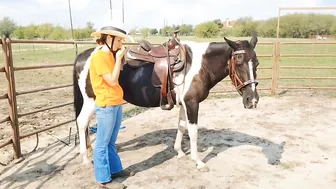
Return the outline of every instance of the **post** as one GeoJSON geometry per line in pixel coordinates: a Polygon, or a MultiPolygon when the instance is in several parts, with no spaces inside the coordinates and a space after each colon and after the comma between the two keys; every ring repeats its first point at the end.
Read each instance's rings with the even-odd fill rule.
{"type": "Polygon", "coordinates": [[[280,42],[278,41],[274,43],[273,50],[273,56],[272,73],[272,80],[271,91],[271,95],[275,95],[278,86],[279,70],[279,66],[280,60],[279,62],[280,54],[280,42]]]}
{"type": "MultiPolygon", "coordinates": [[[[71,6],[70,0],[68,0],[69,13],[70,19],[71,28],[72,34],[72,39],[75,40],[74,37],[73,25],[72,21],[71,6]]],[[[76,50],[76,56],[78,54],[78,50],[77,43],[74,43],[76,50]]]]}
{"type": "Polygon", "coordinates": [[[20,140],[19,130],[18,119],[17,107],[16,94],[15,85],[14,70],[12,54],[11,41],[12,40],[4,38],[2,46],[3,48],[3,52],[5,63],[5,68],[6,76],[8,83],[8,95],[9,107],[10,119],[12,130],[12,137],[14,153],[14,158],[17,159],[22,156],[21,155],[21,151],[20,140]]]}
{"type": "Polygon", "coordinates": [[[279,70],[279,66],[280,60],[279,62],[280,50],[280,43],[279,36],[280,24],[281,8],[279,8],[278,12],[277,29],[277,39],[274,45],[274,50],[273,54],[274,58],[273,57],[272,74],[272,82],[271,91],[271,95],[275,95],[278,86],[279,70]]]}
{"type": "Polygon", "coordinates": [[[124,0],[122,0],[122,21],[124,24],[124,0]]]}
{"type": "Polygon", "coordinates": [[[280,24],[280,20],[281,8],[279,8],[278,13],[277,27],[277,41],[279,41],[279,36],[280,24]]]}
{"type": "Polygon", "coordinates": [[[70,0],[68,0],[68,4],[69,12],[70,21],[72,33],[72,38],[74,39],[73,27],[72,20],[71,7],[70,0]]]}
{"type": "Polygon", "coordinates": [[[112,0],[109,0],[110,4],[110,9],[111,21],[112,19],[112,0]]]}

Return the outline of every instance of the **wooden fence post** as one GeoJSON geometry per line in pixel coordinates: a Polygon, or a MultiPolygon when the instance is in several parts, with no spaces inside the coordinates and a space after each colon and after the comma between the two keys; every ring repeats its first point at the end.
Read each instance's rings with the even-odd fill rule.
{"type": "Polygon", "coordinates": [[[8,84],[8,98],[9,106],[10,120],[12,128],[12,138],[14,153],[14,158],[17,159],[22,156],[21,155],[21,151],[20,140],[19,129],[18,118],[17,105],[16,96],[15,83],[14,70],[12,52],[11,44],[11,40],[8,38],[4,38],[3,41],[2,47],[3,49],[5,72],[8,84]]]}
{"type": "Polygon", "coordinates": [[[272,82],[271,91],[271,95],[275,95],[278,87],[279,72],[280,56],[280,42],[278,41],[274,43],[273,56],[272,73],[272,82]]]}

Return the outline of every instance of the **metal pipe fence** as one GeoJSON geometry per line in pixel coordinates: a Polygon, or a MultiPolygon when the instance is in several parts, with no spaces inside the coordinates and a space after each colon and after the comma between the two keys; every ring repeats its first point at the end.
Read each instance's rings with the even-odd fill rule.
{"type": "MultiPolygon", "coordinates": [[[[15,159],[21,157],[21,149],[20,140],[27,137],[73,122],[75,120],[72,119],[22,135],[20,135],[18,118],[37,113],[66,106],[74,103],[72,102],[68,102],[37,110],[22,113],[18,113],[16,96],[30,94],[38,92],[71,87],[73,84],[67,84],[30,90],[20,91],[16,91],[15,82],[15,72],[27,70],[68,67],[73,66],[73,64],[56,64],[33,66],[22,66],[16,67],[14,66],[12,50],[12,44],[66,44],[70,45],[81,44],[95,44],[95,41],[66,41],[44,40],[22,40],[0,39],[0,43],[2,47],[4,67],[0,67],[0,72],[4,72],[6,76],[8,90],[6,94],[0,94],[0,100],[8,99],[8,117],[0,118],[0,123],[10,122],[12,130],[12,137],[1,144],[0,145],[0,149],[13,143],[14,155],[15,159]]],[[[281,65],[279,60],[282,58],[289,58],[294,57],[298,58],[307,57],[336,57],[336,54],[280,54],[280,47],[283,45],[294,45],[298,44],[305,45],[313,45],[317,44],[324,45],[336,45],[336,42],[259,42],[257,46],[262,45],[270,46],[272,53],[266,54],[258,54],[258,58],[269,58],[272,64],[260,67],[257,69],[270,73],[271,76],[266,76],[258,77],[258,80],[263,81],[259,83],[265,83],[269,82],[271,86],[258,86],[258,90],[268,91],[272,95],[274,95],[278,89],[307,89],[330,90],[335,90],[336,87],[328,86],[279,86],[279,83],[284,80],[296,80],[300,79],[321,80],[336,80],[336,77],[312,76],[294,76],[288,77],[280,76],[280,70],[306,69],[315,70],[313,69],[324,70],[331,70],[336,69],[336,66],[311,66],[281,65]]],[[[217,93],[235,92],[234,88],[221,90],[213,90],[209,93],[219,94],[217,93]]],[[[125,45],[137,45],[137,43],[125,43],[125,45]]],[[[160,44],[152,44],[156,46],[160,44]]]]}

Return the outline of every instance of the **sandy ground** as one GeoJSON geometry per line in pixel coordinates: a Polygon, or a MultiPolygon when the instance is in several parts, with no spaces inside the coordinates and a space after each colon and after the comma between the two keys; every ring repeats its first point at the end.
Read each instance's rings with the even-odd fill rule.
{"type": "MultiPolygon", "coordinates": [[[[280,97],[261,97],[259,107],[254,110],[244,110],[240,98],[209,99],[202,103],[200,109],[199,128],[199,147],[205,151],[199,153],[210,169],[210,172],[198,172],[195,165],[190,158],[183,160],[177,160],[173,146],[176,134],[178,108],[168,112],[158,108],[152,109],[124,121],[126,128],[120,132],[118,143],[119,151],[124,167],[138,172],[135,176],[125,179],[119,179],[131,189],[197,189],[201,188],[218,189],[286,189],[290,188],[301,189],[336,189],[336,98],[285,95],[280,97]]],[[[96,188],[93,176],[93,170],[92,165],[85,166],[81,164],[82,160],[78,153],[79,147],[74,145],[74,135],[71,136],[70,145],[66,145],[58,140],[68,141],[69,127],[75,128],[73,123],[66,126],[39,135],[39,144],[37,149],[31,153],[36,144],[36,136],[23,140],[24,159],[18,163],[12,162],[5,166],[0,166],[0,188],[88,188],[96,188]]],[[[189,150],[189,141],[186,135],[183,142],[184,149],[189,150]]],[[[1,160],[7,158],[6,153],[2,151],[0,155],[1,160]]],[[[90,137],[94,143],[95,133],[90,137]]]]}

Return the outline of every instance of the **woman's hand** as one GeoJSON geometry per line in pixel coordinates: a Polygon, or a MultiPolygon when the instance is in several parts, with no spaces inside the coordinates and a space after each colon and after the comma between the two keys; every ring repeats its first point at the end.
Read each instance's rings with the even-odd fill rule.
{"type": "Polygon", "coordinates": [[[117,60],[121,60],[125,54],[126,52],[126,47],[123,46],[120,50],[118,50],[116,54],[116,58],[117,60]]]}

